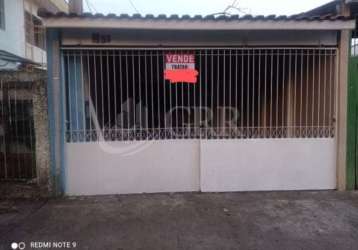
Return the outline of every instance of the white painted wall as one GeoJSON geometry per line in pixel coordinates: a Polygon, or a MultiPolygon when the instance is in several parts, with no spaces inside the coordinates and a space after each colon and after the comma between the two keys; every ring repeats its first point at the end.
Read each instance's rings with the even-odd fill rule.
{"type": "Polygon", "coordinates": [[[26,52],[25,57],[28,59],[45,66],[47,61],[46,51],[29,43],[26,43],[26,52]]]}
{"type": "Polygon", "coordinates": [[[14,54],[21,57],[25,57],[25,36],[24,19],[24,15],[23,11],[24,7],[24,3],[23,0],[4,0],[5,14],[5,26],[6,26],[5,30],[0,29],[0,49],[14,54]]]}
{"type": "Polygon", "coordinates": [[[336,189],[336,171],[335,150],[336,146],[335,139],[323,139],[313,138],[311,139],[260,139],[238,140],[201,140],[201,190],[205,192],[248,191],[294,190],[313,190],[336,189]]]}
{"type": "Polygon", "coordinates": [[[122,194],[137,193],[200,191],[207,192],[283,190],[305,190],[336,189],[335,146],[335,139],[316,139],[259,139],[237,140],[172,140],[145,142],[112,142],[102,146],[99,142],[87,143],[66,143],[66,194],[71,195],[122,194]]]}
{"type": "MultiPolygon", "coordinates": [[[[100,30],[104,34],[111,34],[112,41],[107,46],[142,46],[146,47],[151,46],[244,46],[249,44],[251,46],[319,46],[337,46],[337,31],[290,31],[224,31],[207,31],[203,30],[195,31],[183,31],[163,30],[159,31],[153,30],[100,30]]],[[[92,41],[92,34],[100,32],[96,29],[75,29],[73,30],[64,30],[62,38],[62,44],[70,46],[99,46],[92,41]]]]}
{"type": "Polygon", "coordinates": [[[199,191],[199,140],[167,140],[165,141],[158,141],[140,142],[136,141],[128,142],[111,142],[103,146],[99,142],[87,143],[70,143],[66,144],[66,156],[67,160],[66,171],[66,194],[71,195],[123,194],[133,193],[176,192],[195,191],[199,191]]]}

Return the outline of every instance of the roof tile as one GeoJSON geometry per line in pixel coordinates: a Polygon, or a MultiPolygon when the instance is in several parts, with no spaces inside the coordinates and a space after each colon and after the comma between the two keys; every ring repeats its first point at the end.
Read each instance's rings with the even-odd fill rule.
{"type": "Polygon", "coordinates": [[[174,14],[169,16],[162,14],[155,16],[151,14],[144,15],[136,14],[132,15],[124,14],[117,15],[112,13],[106,15],[99,13],[94,14],[90,13],[77,14],[75,13],[66,13],[62,12],[52,13],[44,9],[40,9],[38,13],[39,16],[45,18],[91,18],[114,19],[112,18],[121,19],[139,19],[170,20],[184,20],[207,21],[211,20],[222,21],[238,21],[242,20],[255,21],[324,21],[347,20],[351,20],[355,18],[336,15],[330,15],[314,16],[308,17],[297,15],[293,15],[289,16],[283,15],[278,16],[274,15],[270,15],[266,16],[260,15],[255,16],[249,15],[240,16],[238,15],[208,15],[204,16],[198,15],[193,16],[185,15],[181,16],[174,14]]]}

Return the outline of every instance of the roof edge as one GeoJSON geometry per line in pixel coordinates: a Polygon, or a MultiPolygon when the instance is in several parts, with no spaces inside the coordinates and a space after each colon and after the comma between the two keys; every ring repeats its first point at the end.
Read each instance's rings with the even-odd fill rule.
{"type": "Polygon", "coordinates": [[[355,20],[351,19],[347,20],[331,20],[317,21],[303,20],[299,21],[293,20],[239,20],[235,21],[199,20],[147,20],[119,19],[98,18],[94,19],[90,18],[51,18],[43,20],[46,28],[88,28],[111,29],[133,29],[156,30],[343,30],[345,29],[350,30],[355,28],[355,20]]]}

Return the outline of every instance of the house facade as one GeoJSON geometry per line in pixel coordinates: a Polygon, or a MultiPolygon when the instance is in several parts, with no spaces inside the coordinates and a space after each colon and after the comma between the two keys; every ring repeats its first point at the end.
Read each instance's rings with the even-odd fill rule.
{"type": "Polygon", "coordinates": [[[47,107],[47,91],[46,80],[47,76],[45,32],[41,19],[37,14],[39,8],[43,8],[49,11],[68,11],[67,2],[59,0],[54,1],[46,0],[0,0],[0,7],[0,182],[33,183],[39,184],[46,193],[50,188],[49,169],[49,153],[47,107]]]}
{"type": "Polygon", "coordinates": [[[310,17],[295,16],[205,16],[161,16],[73,14],[41,12],[47,31],[49,82],[49,100],[51,163],[52,173],[62,191],[67,195],[191,191],[240,191],[269,190],[346,189],[345,144],[347,71],[349,31],[355,27],[355,19],[339,15],[330,15],[310,17]]]}
{"type": "Polygon", "coordinates": [[[0,0],[0,18],[1,22],[0,27],[0,50],[5,51],[11,54],[31,61],[41,65],[42,67],[46,67],[46,54],[44,32],[41,19],[37,14],[39,8],[44,8],[50,11],[59,11],[68,12],[68,4],[63,0],[58,1],[20,0],[0,0]]]}

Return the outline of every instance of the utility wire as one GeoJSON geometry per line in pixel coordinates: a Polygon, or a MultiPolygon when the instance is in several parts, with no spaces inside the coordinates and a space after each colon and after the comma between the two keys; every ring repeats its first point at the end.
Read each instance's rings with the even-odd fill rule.
{"type": "Polygon", "coordinates": [[[90,12],[92,12],[92,9],[90,5],[89,4],[88,0],[85,0],[87,7],[90,12]]]}
{"type": "Polygon", "coordinates": [[[90,12],[97,12],[96,8],[94,6],[89,0],[85,0],[87,6],[90,12]]]}
{"type": "Polygon", "coordinates": [[[131,5],[136,12],[136,13],[140,14],[140,13],[134,4],[132,0],[128,0],[131,5]]]}
{"type": "Polygon", "coordinates": [[[211,14],[212,15],[224,15],[229,16],[231,15],[230,10],[234,10],[240,13],[247,14],[248,14],[247,12],[243,11],[243,9],[238,7],[238,0],[233,0],[233,2],[229,5],[221,12],[219,12],[211,14]]]}

